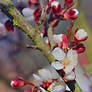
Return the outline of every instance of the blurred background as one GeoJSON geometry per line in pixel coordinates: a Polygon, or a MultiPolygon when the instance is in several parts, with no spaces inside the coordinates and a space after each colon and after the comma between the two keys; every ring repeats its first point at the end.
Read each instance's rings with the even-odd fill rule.
{"type": "MultiPolygon", "coordinates": [[[[41,67],[47,66],[49,65],[46,59],[41,53],[39,50],[36,50],[25,48],[27,44],[33,44],[32,40],[23,33],[20,29],[16,28],[13,30],[15,30],[14,32],[10,32],[6,31],[6,30],[3,25],[9,18],[1,12],[0,13],[0,49],[0,92],[6,92],[7,89],[7,92],[23,92],[22,89],[12,89],[10,86],[10,80],[14,78],[15,78],[16,74],[18,74],[24,77],[25,79],[30,80],[31,75],[33,72],[35,70],[41,67]]],[[[92,92],[92,76],[91,78],[92,74],[92,0],[78,0],[79,2],[77,3],[79,3],[77,7],[79,11],[79,17],[75,22],[75,24],[74,29],[75,27],[84,28],[88,33],[88,40],[84,42],[84,43],[86,47],[86,52],[79,55],[79,64],[77,68],[76,69],[76,73],[77,77],[76,80],[81,88],[83,92],[92,92]]],[[[28,6],[28,0],[13,0],[14,3],[16,7],[20,9],[20,10],[28,6]]],[[[56,33],[60,33],[62,28],[62,33],[66,28],[67,25],[68,27],[69,22],[62,22],[61,20],[61,22],[57,28],[55,29],[59,32],[55,31],[56,33]]],[[[36,25],[33,21],[33,20],[28,21],[34,26],[36,25]]]]}

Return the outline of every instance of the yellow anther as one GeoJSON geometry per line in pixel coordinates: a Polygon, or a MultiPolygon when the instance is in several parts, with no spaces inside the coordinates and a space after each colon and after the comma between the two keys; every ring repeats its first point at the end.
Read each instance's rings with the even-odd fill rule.
{"type": "Polygon", "coordinates": [[[51,88],[49,86],[47,90],[49,91],[51,88]]]}
{"type": "Polygon", "coordinates": [[[62,82],[60,80],[60,82],[53,84],[52,87],[48,87],[47,91],[48,89],[48,91],[52,89],[50,88],[53,88],[60,85],[62,82]]]}
{"type": "Polygon", "coordinates": [[[54,57],[54,60],[56,60],[56,57],[54,57]]]}
{"type": "Polygon", "coordinates": [[[74,62],[71,64],[76,65],[77,65],[77,62],[74,62]]]}
{"type": "Polygon", "coordinates": [[[75,61],[76,57],[76,56],[74,56],[73,58],[75,61]]]}
{"type": "Polygon", "coordinates": [[[38,72],[39,73],[42,71],[39,69],[38,72]]]}
{"type": "Polygon", "coordinates": [[[60,54],[60,52],[56,53],[59,54],[60,54]]]}
{"type": "Polygon", "coordinates": [[[60,85],[62,82],[57,82],[59,83],[54,83],[56,84],[51,87],[53,88],[60,85]]]}
{"type": "Polygon", "coordinates": [[[62,49],[66,49],[65,45],[64,47],[63,45],[62,49]]]}

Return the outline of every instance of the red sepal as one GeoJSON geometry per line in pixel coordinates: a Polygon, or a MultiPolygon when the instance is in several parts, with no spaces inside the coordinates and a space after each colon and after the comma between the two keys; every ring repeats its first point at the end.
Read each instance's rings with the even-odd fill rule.
{"type": "Polygon", "coordinates": [[[14,28],[13,24],[11,20],[7,20],[4,25],[7,31],[10,32],[14,32],[14,28]]]}
{"type": "Polygon", "coordinates": [[[85,51],[85,46],[82,44],[78,44],[77,46],[72,49],[74,50],[78,53],[81,53],[85,51]]]}

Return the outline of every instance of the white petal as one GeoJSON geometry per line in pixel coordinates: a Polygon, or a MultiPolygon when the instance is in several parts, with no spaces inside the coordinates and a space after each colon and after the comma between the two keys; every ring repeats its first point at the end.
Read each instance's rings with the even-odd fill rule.
{"type": "Polygon", "coordinates": [[[4,24],[0,23],[0,28],[4,28],[4,24]]]}
{"type": "Polygon", "coordinates": [[[65,87],[66,88],[64,83],[59,84],[60,80],[57,84],[57,82],[52,83],[50,86],[50,92],[61,92],[65,91],[65,87]],[[60,85],[57,85],[58,84],[60,85]],[[53,88],[53,86],[54,86],[54,87],[53,88]]]}
{"type": "Polygon", "coordinates": [[[78,62],[78,55],[76,51],[71,49],[70,49],[67,54],[67,56],[69,59],[71,64],[76,66],[78,62]]]}
{"type": "Polygon", "coordinates": [[[33,75],[33,76],[36,80],[41,81],[41,79],[38,75],[34,74],[33,75]]]}
{"type": "Polygon", "coordinates": [[[51,72],[47,69],[42,69],[38,70],[40,72],[38,72],[41,78],[44,80],[52,79],[52,77],[51,72]]]}
{"type": "Polygon", "coordinates": [[[66,90],[70,92],[71,92],[70,88],[66,85],[66,90]]]}
{"type": "Polygon", "coordinates": [[[58,7],[59,3],[58,1],[54,1],[51,3],[51,7],[56,6],[56,9],[58,7]]]}
{"type": "Polygon", "coordinates": [[[77,13],[74,14],[77,15],[79,14],[78,10],[74,8],[73,10],[77,13]]]}
{"type": "Polygon", "coordinates": [[[76,76],[74,72],[72,71],[70,74],[66,75],[65,74],[65,79],[70,80],[74,80],[76,76]]]}
{"type": "Polygon", "coordinates": [[[41,87],[40,88],[42,92],[46,92],[46,90],[41,87]]]}
{"type": "Polygon", "coordinates": [[[43,39],[43,33],[41,31],[40,35],[43,39]]]}
{"type": "Polygon", "coordinates": [[[23,15],[26,17],[34,16],[33,15],[34,10],[30,8],[24,8],[22,11],[23,15]]]}
{"type": "Polygon", "coordinates": [[[87,31],[86,33],[84,29],[79,29],[76,33],[77,37],[78,35],[79,40],[80,40],[85,37],[88,36],[87,31]]]}
{"type": "Polygon", "coordinates": [[[56,43],[60,43],[62,40],[62,35],[64,34],[61,34],[57,35],[53,35],[53,38],[56,43]]]}
{"type": "Polygon", "coordinates": [[[29,22],[33,22],[31,21],[34,20],[34,16],[29,16],[31,17],[25,17],[29,22]]]}
{"type": "Polygon", "coordinates": [[[43,37],[43,33],[40,34],[40,35],[47,44],[49,43],[49,41],[48,37],[43,37]]]}
{"type": "Polygon", "coordinates": [[[45,40],[45,41],[48,45],[48,41],[49,43],[48,37],[44,37],[43,40],[45,40]]]}
{"type": "Polygon", "coordinates": [[[64,70],[65,73],[67,74],[71,72],[75,67],[75,66],[71,64],[67,66],[66,67],[64,70]]]}
{"type": "Polygon", "coordinates": [[[11,81],[10,85],[12,86],[14,83],[14,81],[11,81]]]}
{"type": "Polygon", "coordinates": [[[63,64],[62,66],[61,63],[59,61],[55,61],[51,63],[51,66],[55,68],[56,70],[60,70],[64,68],[63,64]]]}
{"type": "Polygon", "coordinates": [[[64,54],[64,52],[61,48],[57,47],[52,51],[52,55],[58,60],[61,60],[65,58],[66,54],[65,52],[64,54]]]}
{"type": "Polygon", "coordinates": [[[38,74],[33,74],[34,79],[38,81],[37,82],[41,85],[42,85],[42,81],[43,81],[40,76],[36,75],[38,74]]]}
{"type": "Polygon", "coordinates": [[[7,35],[7,32],[5,26],[4,28],[4,24],[0,23],[0,37],[3,36],[7,35]]]}

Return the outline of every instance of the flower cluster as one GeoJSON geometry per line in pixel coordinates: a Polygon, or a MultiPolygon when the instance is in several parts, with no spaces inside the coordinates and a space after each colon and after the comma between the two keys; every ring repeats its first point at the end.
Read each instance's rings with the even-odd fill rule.
{"type": "Polygon", "coordinates": [[[49,69],[43,68],[44,69],[39,69],[36,74],[34,72],[33,77],[36,82],[37,80],[37,82],[39,86],[33,84],[28,82],[29,81],[27,81],[23,79],[19,80],[17,79],[13,79],[11,82],[12,89],[13,88],[23,87],[25,85],[30,84],[34,87],[32,88],[23,90],[25,91],[23,92],[39,92],[37,91],[42,92],[64,92],[66,87],[65,88],[65,83],[62,81],[63,80],[57,77],[58,78],[54,78],[52,74],[49,69]]]}
{"type": "Polygon", "coordinates": [[[77,67],[78,61],[78,54],[84,52],[85,50],[85,48],[83,44],[81,43],[79,43],[87,39],[88,37],[87,32],[84,31],[84,29],[80,29],[76,31],[73,37],[70,48],[68,44],[68,39],[66,35],[64,34],[63,34],[55,35],[57,34],[53,35],[54,42],[55,41],[57,43],[57,47],[55,47],[55,48],[52,52],[53,55],[56,59],[56,61],[52,62],[51,66],[52,65],[56,70],[60,70],[62,71],[63,69],[64,76],[64,80],[68,81],[73,80],[74,80],[76,76],[75,77],[75,72],[74,72],[76,65],[77,67]]]}
{"type": "MultiPolygon", "coordinates": [[[[76,19],[78,17],[78,13],[77,9],[73,8],[72,8],[68,11],[66,11],[68,7],[72,6],[74,3],[74,1],[72,0],[65,0],[64,8],[62,5],[61,7],[61,3],[59,1],[55,0],[48,0],[44,1],[45,3],[44,8],[43,6],[44,10],[41,9],[39,0],[29,0],[29,6],[30,6],[28,10],[26,11],[29,12],[31,15],[28,16],[27,19],[29,19],[33,16],[32,15],[33,14],[34,19],[37,24],[38,24],[43,14],[44,13],[48,13],[46,14],[52,13],[51,20],[50,22],[52,22],[58,18],[60,19],[53,24],[54,26],[55,23],[58,24],[59,20],[76,19]],[[38,5],[36,6],[35,7],[34,12],[30,13],[30,9],[34,6],[31,5],[38,5]]],[[[24,16],[27,15],[25,11],[23,14],[24,16]]],[[[21,11],[23,12],[25,8],[21,11]]],[[[44,23],[45,25],[45,22],[44,23]]]]}
{"type": "MultiPolygon", "coordinates": [[[[56,0],[46,0],[46,1],[44,0],[45,4],[43,8],[44,9],[41,9],[39,0],[29,0],[29,7],[26,7],[22,9],[22,13],[25,18],[30,22],[33,22],[34,19],[35,23],[39,24],[39,22],[41,18],[44,14],[44,13],[49,15],[51,12],[51,16],[49,16],[50,20],[49,18],[48,24],[46,21],[42,21],[44,22],[43,25],[44,23],[44,28],[47,29],[47,26],[45,25],[52,24],[53,27],[56,27],[59,23],[60,19],[61,20],[76,19],[78,16],[78,10],[74,8],[71,8],[68,12],[67,10],[70,6],[74,5],[74,1],[72,0],[65,0],[64,7],[60,5],[62,4],[58,1],[56,0]]],[[[6,21],[5,26],[7,30],[7,31],[11,32],[15,31],[14,30],[13,24],[11,20],[7,20],[9,21],[6,21]]]]}
{"type": "MultiPolygon", "coordinates": [[[[76,77],[75,72],[75,67],[77,66],[78,62],[78,54],[79,54],[85,51],[85,47],[81,42],[86,40],[88,38],[87,31],[86,33],[84,29],[77,29],[76,31],[75,29],[75,34],[74,34],[72,39],[71,42],[70,47],[69,45],[68,41],[69,42],[68,36],[65,34],[57,34],[59,35],[55,34],[53,35],[53,39],[56,44],[56,45],[53,51],[52,50],[52,55],[54,56],[56,60],[53,62],[52,62],[51,66],[52,66],[57,70],[61,70],[61,73],[62,71],[64,77],[62,78],[66,81],[70,81],[75,80],[76,77]]],[[[46,43],[50,46],[50,41],[49,43],[48,37],[45,30],[42,30],[41,36],[42,36],[46,43]]]]}
{"type": "MultiPolygon", "coordinates": [[[[64,78],[62,78],[66,81],[70,81],[75,79],[76,78],[75,71],[75,67],[77,66],[78,62],[78,54],[83,52],[85,51],[85,47],[81,42],[87,39],[88,37],[88,36],[84,29],[76,29],[74,34],[72,40],[68,38],[71,38],[71,34],[67,35],[66,34],[53,34],[53,39],[56,44],[56,45],[53,51],[52,52],[52,53],[56,60],[50,64],[57,70],[61,70],[61,72],[63,71],[64,78]]],[[[61,5],[59,1],[55,0],[46,0],[49,2],[47,3],[49,6],[49,12],[46,13],[52,12],[51,13],[53,14],[50,16],[50,20],[47,24],[47,22],[44,23],[44,26],[42,30],[41,37],[43,37],[43,41],[44,39],[46,43],[50,46],[50,41],[49,41],[47,32],[48,30],[48,23],[51,24],[53,25],[50,25],[54,28],[55,27],[57,26],[60,20],[67,20],[71,19],[72,21],[78,17],[78,13],[79,13],[77,9],[73,8],[70,8],[67,12],[67,9],[75,3],[73,0],[65,0],[65,2],[64,7],[61,7],[61,5]]],[[[68,33],[71,33],[71,26],[73,26],[73,24],[71,21],[70,28],[67,29],[68,33]]],[[[38,13],[37,11],[35,15],[34,13],[34,17],[37,17],[38,14],[42,14],[40,13],[42,12],[38,13]]],[[[55,32],[53,30],[50,30],[54,33],[55,32]]],[[[39,18],[38,21],[39,23],[39,18]]],[[[40,15],[39,16],[40,19],[40,15]]]]}
{"type": "Polygon", "coordinates": [[[53,78],[53,76],[50,71],[49,69],[40,69],[39,71],[38,69],[38,74],[33,74],[34,78],[37,80],[41,87],[45,89],[46,91],[55,92],[61,92],[59,91],[63,92],[65,90],[65,86],[62,80],[58,78],[53,78]],[[58,90],[58,88],[59,88],[59,89],[58,90]]]}

